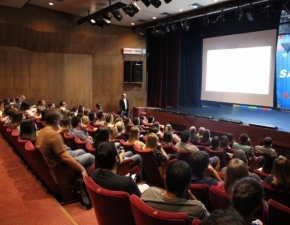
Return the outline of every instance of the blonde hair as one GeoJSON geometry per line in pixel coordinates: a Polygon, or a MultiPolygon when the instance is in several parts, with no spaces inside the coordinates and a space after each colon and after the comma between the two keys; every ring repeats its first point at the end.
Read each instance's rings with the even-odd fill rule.
{"type": "Polygon", "coordinates": [[[144,149],[149,150],[153,150],[157,148],[158,138],[159,137],[155,134],[153,133],[149,133],[151,134],[148,134],[144,148],[144,149]]]}
{"type": "Polygon", "coordinates": [[[119,135],[119,133],[121,133],[124,129],[124,123],[122,121],[118,121],[120,122],[117,122],[113,128],[113,137],[115,137],[119,135]]]}
{"type": "Polygon", "coordinates": [[[128,143],[134,144],[133,143],[137,140],[139,140],[140,131],[139,130],[137,127],[133,126],[130,130],[129,132],[129,136],[128,143]]]}

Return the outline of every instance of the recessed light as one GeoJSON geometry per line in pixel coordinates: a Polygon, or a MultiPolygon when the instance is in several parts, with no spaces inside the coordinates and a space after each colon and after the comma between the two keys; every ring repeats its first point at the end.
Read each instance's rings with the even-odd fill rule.
{"type": "Polygon", "coordinates": [[[183,9],[179,9],[179,12],[185,11],[183,9]]]}
{"type": "Polygon", "coordinates": [[[213,2],[218,2],[220,0],[213,0],[213,2]]]}
{"type": "Polygon", "coordinates": [[[131,23],[132,26],[136,24],[135,23],[131,23]]]}
{"type": "Polygon", "coordinates": [[[48,4],[52,6],[54,4],[51,2],[48,4]]]}
{"type": "Polygon", "coordinates": [[[193,3],[195,4],[191,4],[188,6],[194,9],[201,7],[203,6],[197,3],[193,3]]]}
{"type": "Polygon", "coordinates": [[[157,17],[153,17],[151,18],[155,20],[156,18],[157,17]]]}

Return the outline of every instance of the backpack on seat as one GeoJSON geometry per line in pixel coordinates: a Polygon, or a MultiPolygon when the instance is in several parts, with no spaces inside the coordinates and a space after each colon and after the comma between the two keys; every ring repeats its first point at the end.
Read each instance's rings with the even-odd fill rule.
{"type": "Polygon", "coordinates": [[[88,210],[92,208],[92,204],[86,188],[85,183],[84,184],[83,178],[78,178],[80,179],[77,179],[73,187],[73,191],[77,193],[78,198],[81,204],[82,205],[86,207],[87,209],[88,210]]]}

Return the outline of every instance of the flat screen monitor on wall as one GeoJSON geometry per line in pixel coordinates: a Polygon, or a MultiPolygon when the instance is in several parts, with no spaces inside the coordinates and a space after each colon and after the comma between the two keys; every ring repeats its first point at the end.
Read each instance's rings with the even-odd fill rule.
{"type": "Polygon", "coordinates": [[[277,39],[277,29],[269,30],[216,37],[212,38],[207,38],[203,40],[203,49],[202,84],[201,99],[211,101],[264,106],[273,107],[275,67],[275,59],[277,39]]]}

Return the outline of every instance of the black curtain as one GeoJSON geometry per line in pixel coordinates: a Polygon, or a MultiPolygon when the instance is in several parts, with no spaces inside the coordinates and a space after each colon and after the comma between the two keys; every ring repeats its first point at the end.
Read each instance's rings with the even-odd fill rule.
{"type": "Polygon", "coordinates": [[[179,32],[170,33],[165,35],[162,37],[157,37],[150,35],[151,31],[147,31],[147,46],[148,58],[147,62],[148,78],[148,101],[147,105],[153,107],[165,107],[169,106],[176,107],[177,105],[177,99],[179,63],[179,45],[180,41],[179,32]]]}

